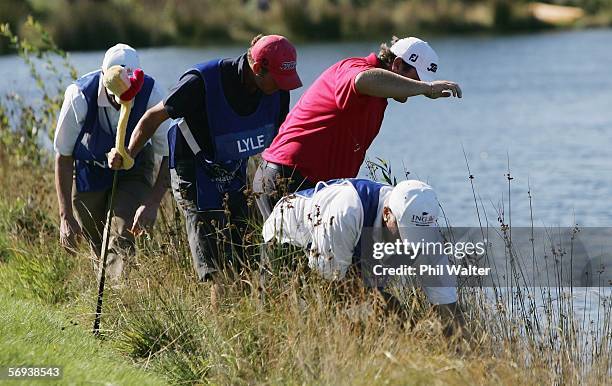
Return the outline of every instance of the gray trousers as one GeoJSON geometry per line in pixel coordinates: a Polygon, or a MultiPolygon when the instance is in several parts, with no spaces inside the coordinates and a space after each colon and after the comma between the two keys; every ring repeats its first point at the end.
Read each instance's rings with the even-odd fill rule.
{"type": "Polygon", "coordinates": [[[186,229],[194,268],[200,281],[204,281],[213,278],[213,273],[230,268],[238,271],[248,259],[248,253],[243,240],[245,235],[248,215],[247,200],[244,194],[244,190],[228,193],[227,207],[216,210],[199,211],[197,207],[197,195],[195,175],[195,164],[193,160],[177,160],[175,168],[170,170],[173,195],[185,218],[186,229]]]}
{"type": "Polygon", "coordinates": [[[256,195],[256,203],[264,221],[269,217],[275,205],[283,196],[305,189],[314,188],[315,184],[305,178],[294,168],[286,166],[273,164],[265,160],[258,166],[253,179],[253,190],[256,195]]]}

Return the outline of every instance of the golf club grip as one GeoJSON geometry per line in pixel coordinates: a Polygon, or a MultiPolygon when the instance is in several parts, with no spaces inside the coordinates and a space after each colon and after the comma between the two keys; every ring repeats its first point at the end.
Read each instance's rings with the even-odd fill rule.
{"type": "Polygon", "coordinates": [[[133,103],[132,101],[126,101],[128,102],[121,101],[120,114],[117,129],[116,136],[115,147],[118,153],[122,156],[123,160],[123,169],[130,169],[134,165],[134,161],[132,157],[127,153],[125,146],[125,141],[126,131],[130,113],[133,103]]]}

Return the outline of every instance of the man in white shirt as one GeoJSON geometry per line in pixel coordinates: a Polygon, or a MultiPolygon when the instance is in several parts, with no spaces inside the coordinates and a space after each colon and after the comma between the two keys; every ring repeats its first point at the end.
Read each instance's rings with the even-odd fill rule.
{"type": "MultiPolygon", "coordinates": [[[[73,248],[79,235],[84,234],[98,255],[100,250],[109,194],[112,186],[113,172],[108,166],[105,155],[114,146],[120,106],[113,94],[102,85],[103,72],[116,64],[127,68],[129,75],[140,66],[138,54],[131,46],[118,44],[108,49],[104,57],[101,70],[94,71],[83,76],[67,87],[55,134],[54,147],[56,153],[55,166],[55,180],[60,216],[60,243],[69,250],[73,248]]],[[[133,252],[135,232],[154,223],[160,203],[166,191],[169,179],[167,160],[168,153],[167,134],[170,121],[165,121],[130,170],[120,172],[116,191],[112,235],[109,246],[108,269],[109,278],[118,279],[123,269],[124,257],[133,252]],[[156,169],[155,155],[162,157],[161,165],[156,169]]],[[[126,138],[130,138],[131,133],[147,109],[159,103],[164,96],[152,77],[145,76],[144,86],[134,99],[128,123],[126,138]]]]}
{"type": "MultiPolygon", "coordinates": [[[[364,255],[360,253],[362,236],[369,231],[373,242],[396,240],[400,239],[414,242],[435,240],[439,204],[434,191],[429,185],[417,180],[403,181],[395,187],[363,179],[345,179],[318,183],[315,188],[302,191],[285,197],[278,202],[263,227],[263,237],[265,242],[277,241],[281,243],[289,243],[307,249],[309,267],[317,271],[328,280],[338,280],[344,278],[350,267],[364,255]]],[[[457,301],[456,276],[446,275],[428,277],[422,281],[423,288],[430,302],[443,314],[457,315],[457,301]]],[[[448,255],[440,254],[421,254],[413,261],[415,266],[426,265],[435,267],[449,265],[448,255]]]]}

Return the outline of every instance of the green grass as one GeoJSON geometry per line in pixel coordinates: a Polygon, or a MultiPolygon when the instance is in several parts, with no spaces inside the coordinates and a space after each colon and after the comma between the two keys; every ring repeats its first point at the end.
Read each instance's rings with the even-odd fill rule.
{"type": "MultiPolygon", "coordinates": [[[[0,366],[63,366],[63,384],[75,384],[96,383],[130,385],[148,385],[167,384],[164,380],[156,375],[137,368],[131,362],[113,350],[104,342],[96,338],[82,326],[59,311],[34,301],[22,300],[0,292],[0,360],[0,366]]],[[[22,382],[31,385],[32,380],[22,382]]]]}
{"type": "MultiPolygon", "coordinates": [[[[6,201],[1,199],[0,207],[0,366],[63,366],[63,384],[99,383],[129,385],[167,384],[166,380],[157,373],[142,368],[114,346],[112,341],[97,339],[90,332],[94,280],[94,275],[87,260],[66,254],[55,242],[47,242],[55,237],[55,227],[40,206],[29,204],[23,200],[6,201]]],[[[33,380],[27,380],[23,384],[31,384],[33,380]]]]}
{"type": "MultiPolygon", "coordinates": [[[[588,367],[574,345],[539,344],[568,337],[552,323],[536,341],[521,333],[523,320],[464,293],[469,328],[474,339],[469,341],[445,339],[440,323],[420,294],[408,293],[403,297],[415,325],[401,327],[395,320],[382,317],[372,292],[351,292],[348,298],[337,286],[303,270],[303,255],[279,248],[278,258],[288,264],[272,264],[264,282],[257,271],[221,281],[224,292],[213,305],[210,283],[198,283],[189,262],[190,256],[182,222],[171,201],[166,201],[152,237],[141,240],[128,279],[118,288],[106,287],[102,324],[104,340],[95,339],[90,333],[95,305],[96,281],[87,246],[83,242],[75,255],[66,254],[58,245],[51,169],[46,167],[36,169],[11,167],[7,162],[4,179],[0,177],[0,365],[56,365],[65,367],[64,382],[72,384],[96,383],[117,384],[289,384],[346,385],[429,384],[452,385],[475,384],[507,385],[524,384],[598,384],[611,365],[607,338],[601,344],[602,355],[588,367]],[[17,179],[18,186],[7,189],[17,179]]],[[[610,307],[603,310],[604,326],[609,326],[610,307]]],[[[609,327],[600,328],[608,337],[609,327]]]]}
{"type": "MultiPolygon", "coordinates": [[[[64,383],[146,384],[168,383],[187,384],[380,384],[393,383],[427,384],[432,379],[441,384],[482,383],[481,363],[464,355],[452,356],[453,347],[444,342],[439,325],[426,319],[409,334],[392,321],[384,321],[374,313],[359,321],[348,317],[347,310],[358,304],[371,305],[374,299],[365,295],[348,302],[339,302],[329,284],[317,277],[289,271],[278,272],[262,286],[256,274],[242,277],[243,283],[225,282],[225,294],[216,308],[210,304],[210,284],[197,284],[190,267],[179,262],[189,253],[175,247],[184,236],[176,231],[173,237],[161,232],[147,245],[143,245],[137,257],[140,261],[123,288],[107,287],[102,324],[105,340],[95,339],[90,332],[94,307],[95,279],[85,246],[73,257],[59,249],[55,234],[48,233],[45,205],[27,207],[22,200],[1,200],[0,205],[0,251],[4,257],[0,264],[0,310],[4,310],[0,317],[0,365],[41,365],[64,366],[64,383]]],[[[485,359],[488,367],[505,380],[512,378],[505,361],[485,359]]],[[[31,179],[28,184],[45,184],[44,179],[31,179]]],[[[35,187],[26,191],[41,191],[35,187]]]]}

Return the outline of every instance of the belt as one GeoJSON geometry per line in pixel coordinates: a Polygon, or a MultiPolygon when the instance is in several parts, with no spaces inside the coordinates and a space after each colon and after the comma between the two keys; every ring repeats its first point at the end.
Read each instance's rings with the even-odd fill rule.
{"type": "Polygon", "coordinates": [[[268,161],[263,161],[265,162],[264,167],[272,169],[277,171],[282,172],[285,167],[287,166],[278,164],[268,161]]]}
{"type": "Polygon", "coordinates": [[[306,178],[302,176],[302,174],[298,171],[296,167],[279,164],[273,162],[267,161],[263,161],[265,162],[264,167],[269,168],[281,173],[282,177],[287,177],[292,176],[293,179],[300,180],[306,180],[306,178]]]}

